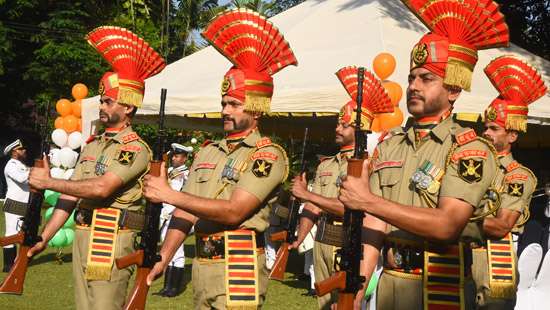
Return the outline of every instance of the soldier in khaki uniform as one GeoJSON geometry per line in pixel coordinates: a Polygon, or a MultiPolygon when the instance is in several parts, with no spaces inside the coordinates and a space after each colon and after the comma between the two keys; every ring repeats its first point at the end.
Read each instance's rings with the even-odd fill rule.
{"type": "Polygon", "coordinates": [[[142,177],[146,174],[152,153],[146,143],[139,138],[130,125],[131,119],[142,102],[144,86],[144,79],[161,71],[165,65],[161,57],[147,45],[143,51],[135,50],[136,46],[132,44],[135,35],[125,29],[114,27],[99,27],[87,35],[89,43],[110,62],[115,72],[108,72],[104,74],[99,87],[101,95],[99,113],[99,119],[106,128],[101,135],[91,137],[82,151],[70,181],[51,178],[48,168],[32,168],[30,175],[30,185],[35,189],[48,189],[62,193],[51,218],[41,235],[43,240],[29,251],[29,255],[33,255],[43,250],[49,241],[65,222],[76,206],[75,219],[77,223],[73,248],[73,274],[75,282],[76,309],[121,309],[124,304],[129,281],[135,267],[118,270],[113,263],[115,258],[130,254],[135,250],[133,244],[135,232],[143,227],[142,201],[142,177]],[[120,54],[140,54],[149,55],[148,59],[134,59],[134,63],[126,61],[120,62],[120,54]],[[116,41],[123,36],[128,36],[124,43],[116,41]]]}
{"type": "Polygon", "coordinates": [[[268,20],[250,11],[234,10],[217,16],[202,34],[235,65],[225,75],[222,85],[222,115],[226,138],[203,147],[196,155],[188,179],[181,192],[172,190],[168,185],[164,176],[157,178],[146,176],[144,194],[149,200],[171,204],[176,207],[161,251],[162,261],[156,264],[149,276],[149,282],[164,269],[177,248],[187,236],[190,228],[193,224],[196,236],[196,256],[193,262],[192,281],[194,292],[194,304],[196,309],[223,309],[227,308],[256,309],[263,304],[267,290],[268,274],[263,246],[265,232],[269,224],[270,203],[274,202],[279,185],[286,179],[288,172],[288,161],[285,151],[268,138],[261,135],[257,127],[260,116],[268,111],[273,90],[273,80],[271,75],[290,64],[298,63],[287,43],[268,20]],[[268,43],[272,40],[264,31],[261,37],[251,24],[259,19],[271,30],[271,35],[281,39],[275,48],[266,55],[258,54],[258,50],[250,48],[251,52],[243,53],[247,49],[240,44],[257,45],[257,40],[268,43]],[[239,43],[241,53],[233,53],[233,42],[239,43]],[[238,42],[240,38],[248,38],[252,41],[238,42]]]}
{"type": "MultiPolygon", "coordinates": [[[[334,272],[334,257],[336,250],[342,246],[343,231],[341,226],[344,213],[344,205],[337,199],[342,178],[347,174],[347,159],[353,156],[355,141],[356,102],[352,100],[341,108],[337,125],[335,129],[335,143],[340,146],[340,152],[334,156],[323,158],[317,169],[312,191],[308,191],[305,176],[297,176],[293,181],[292,194],[302,201],[306,202],[300,221],[297,239],[290,247],[295,248],[302,243],[308,233],[316,223],[317,227],[314,248],[314,266],[316,282],[320,282],[330,277],[334,272]]],[[[371,98],[370,94],[375,93],[371,83],[364,83],[363,87],[364,101],[362,105],[361,126],[363,130],[369,129],[374,113],[388,112],[392,108],[390,98],[382,91],[382,96],[371,98]]],[[[337,75],[352,98],[356,95],[357,83],[357,67],[347,67],[340,70],[337,75]]],[[[318,298],[319,309],[331,309],[332,304],[336,303],[338,299],[337,290],[318,298]]],[[[359,303],[364,292],[360,291],[357,303],[359,303]]],[[[381,83],[373,83],[382,89],[381,83]]]]}
{"type": "MultiPolygon", "coordinates": [[[[362,178],[347,177],[342,186],[339,198],[346,207],[363,211],[372,216],[365,221],[367,232],[365,243],[380,248],[383,243],[384,271],[378,284],[377,309],[426,309],[441,307],[449,309],[474,309],[474,286],[470,278],[471,252],[468,247],[469,241],[480,237],[479,229],[464,230],[470,218],[481,213],[482,201],[489,187],[493,186],[497,170],[496,152],[489,142],[477,136],[472,129],[464,128],[455,123],[450,115],[454,103],[458,98],[462,89],[469,90],[472,72],[477,58],[477,50],[509,43],[507,35],[495,36],[490,43],[481,39],[474,44],[471,36],[454,32],[459,28],[449,27],[444,18],[448,13],[434,12],[429,9],[431,2],[420,1],[409,4],[412,10],[432,30],[413,47],[407,92],[407,107],[413,118],[410,127],[392,129],[389,138],[379,144],[370,170],[365,163],[362,178]]],[[[495,16],[479,16],[476,21],[480,25],[463,25],[463,29],[477,28],[477,26],[507,28],[502,22],[486,23],[488,18],[496,20],[495,16]]],[[[464,4],[453,2],[449,9],[453,17],[472,12],[464,4]]],[[[372,273],[379,254],[373,251],[364,257],[367,273],[372,273]]],[[[472,20],[468,18],[455,18],[456,23],[472,20]]]]}
{"type": "Polygon", "coordinates": [[[515,161],[511,152],[512,144],[517,141],[520,132],[527,132],[527,122],[528,106],[546,93],[546,88],[540,76],[534,68],[515,56],[502,56],[495,59],[485,68],[485,73],[501,95],[493,101],[485,111],[485,129],[484,136],[493,143],[498,153],[500,173],[496,187],[500,193],[501,205],[495,215],[490,215],[484,218],[483,225],[484,238],[490,239],[473,250],[473,277],[477,287],[477,296],[476,301],[479,309],[513,309],[516,292],[517,274],[516,264],[517,259],[515,251],[518,236],[523,230],[523,224],[528,220],[530,200],[538,182],[532,171],[515,161]],[[490,258],[493,264],[488,264],[490,258]]]}

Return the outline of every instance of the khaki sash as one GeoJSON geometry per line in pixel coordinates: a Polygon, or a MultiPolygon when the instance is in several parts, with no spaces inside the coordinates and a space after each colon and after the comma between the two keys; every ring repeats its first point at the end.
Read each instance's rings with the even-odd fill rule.
{"type": "Polygon", "coordinates": [[[430,252],[428,246],[425,247],[424,258],[423,287],[424,303],[424,310],[437,310],[441,309],[450,310],[464,310],[465,305],[464,300],[464,249],[460,242],[458,246],[452,246],[444,252],[430,252]]]}
{"type": "Polygon", "coordinates": [[[225,261],[226,303],[227,309],[257,309],[259,303],[258,270],[255,235],[255,232],[248,230],[238,230],[234,231],[224,231],[225,243],[225,261]]]}
{"type": "Polygon", "coordinates": [[[489,278],[490,296],[494,298],[503,298],[510,299],[514,298],[516,291],[516,269],[513,250],[513,246],[511,234],[509,232],[505,237],[499,240],[488,240],[487,243],[488,265],[489,269],[489,278]]]}
{"type": "Polygon", "coordinates": [[[85,276],[87,280],[110,280],[112,267],[114,261],[114,257],[118,228],[118,224],[120,213],[120,209],[108,208],[94,209],[93,214],[88,252],[86,274],[85,276]]]}

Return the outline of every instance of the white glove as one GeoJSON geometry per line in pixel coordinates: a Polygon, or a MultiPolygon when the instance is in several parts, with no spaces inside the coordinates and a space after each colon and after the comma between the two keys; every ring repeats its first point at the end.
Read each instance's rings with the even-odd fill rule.
{"type": "Polygon", "coordinates": [[[520,279],[518,286],[516,306],[515,305],[515,310],[530,310],[543,309],[548,306],[548,302],[547,297],[550,291],[550,255],[547,253],[544,258],[542,265],[537,275],[537,271],[542,258],[542,247],[538,244],[531,244],[524,249],[519,259],[518,268],[520,279]]]}

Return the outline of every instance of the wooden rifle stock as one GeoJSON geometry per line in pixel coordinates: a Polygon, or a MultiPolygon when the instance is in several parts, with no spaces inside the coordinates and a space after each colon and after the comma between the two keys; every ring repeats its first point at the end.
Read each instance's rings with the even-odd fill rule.
{"type": "Polygon", "coordinates": [[[115,259],[115,263],[118,269],[123,269],[128,267],[132,265],[137,265],[139,266],[143,264],[144,253],[143,250],[138,250],[134,252],[125,256],[118,258],[115,259]]]}
{"type": "Polygon", "coordinates": [[[289,252],[288,248],[290,244],[286,242],[288,231],[281,231],[271,235],[271,241],[283,241],[278,250],[276,255],[276,259],[270,273],[269,278],[281,281],[285,280],[284,279],[284,272],[286,271],[286,267],[288,262],[289,252]]]}
{"type": "MultiPolygon", "coordinates": [[[[16,259],[7,276],[0,286],[0,293],[21,295],[23,293],[24,283],[30,259],[27,255],[31,247],[42,240],[38,233],[38,229],[40,225],[40,212],[43,200],[43,191],[37,191],[31,188],[31,192],[27,206],[27,210],[23,221],[23,225],[20,232],[14,235],[0,238],[0,245],[4,246],[12,244],[20,244],[16,259]]],[[[44,163],[42,159],[36,159],[33,167],[44,167],[44,163]]]]}
{"type": "Polygon", "coordinates": [[[148,275],[152,269],[148,267],[142,267],[138,266],[137,270],[136,279],[135,278],[136,283],[130,294],[129,298],[123,309],[126,310],[141,310],[145,309],[146,300],[149,288],[146,281],[148,275]]]}

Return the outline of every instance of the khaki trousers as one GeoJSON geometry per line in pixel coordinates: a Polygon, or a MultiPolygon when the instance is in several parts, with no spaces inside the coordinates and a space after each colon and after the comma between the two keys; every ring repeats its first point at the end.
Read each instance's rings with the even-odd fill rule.
{"type": "MultiPolygon", "coordinates": [[[[115,264],[113,264],[110,281],[89,281],[85,279],[85,275],[90,234],[90,229],[87,227],[78,226],[75,230],[75,236],[73,244],[73,274],[75,285],[75,300],[76,308],[80,310],[120,310],[126,301],[126,297],[129,281],[135,269],[135,265],[121,270],[117,269],[115,264]]],[[[134,252],[133,242],[134,238],[134,233],[129,230],[123,230],[118,233],[115,252],[115,258],[121,257],[134,252]]]]}
{"type": "MultiPolygon", "coordinates": [[[[226,309],[225,266],[225,261],[221,259],[217,260],[210,260],[194,258],[193,261],[192,273],[193,299],[195,309],[199,310],[222,309],[226,309]]],[[[262,253],[257,256],[258,271],[259,299],[260,306],[257,308],[261,308],[266,298],[269,272],[266,266],[266,261],[265,254],[262,253]]]]}
{"type": "MultiPolygon", "coordinates": [[[[377,292],[377,310],[419,310],[423,309],[423,281],[420,276],[418,279],[407,279],[383,272],[379,281],[377,292]]],[[[475,309],[475,303],[474,299],[475,293],[475,287],[472,278],[466,278],[464,291],[465,299],[465,310],[471,310],[475,309]]]]}
{"type": "MultiPolygon", "coordinates": [[[[334,256],[336,248],[334,246],[321,243],[322,242],[315,241],[313,249],[315,278],[316,282],[320,282],[330,277],[334,272],[334,256]]],[[[326,310],[330,309],[331,304],[338,302],[338,295],[336,291],[331,292],[331,293],[317,298],[319,307],[319,309],[326,310]]]]}

